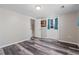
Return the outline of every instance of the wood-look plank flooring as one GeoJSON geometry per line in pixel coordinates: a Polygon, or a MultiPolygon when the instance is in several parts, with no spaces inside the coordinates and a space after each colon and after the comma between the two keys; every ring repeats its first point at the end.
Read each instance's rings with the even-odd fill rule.
{"type": "Polygon", "coordinates": [[[70,47],[65,46],[55,42],[50,42],[43,40],[33,40],[35,41],[29,40],[31,41],[26,41],[12,45],[5,47],[1,49],[0,50],[0,55],[78,55],[79,53],[79,49],[74,49],[70,47]]]}

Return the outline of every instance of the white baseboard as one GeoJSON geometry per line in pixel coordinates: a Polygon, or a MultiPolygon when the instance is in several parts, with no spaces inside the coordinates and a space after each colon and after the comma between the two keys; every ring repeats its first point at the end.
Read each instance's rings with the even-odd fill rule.
{"type": "MultiPolygon", "coordinates": [[[[79,46],[79,43],[71,42],[70,42],[63,40],[56,39],[48,38],[41,38],[44,39],[51,39],[47,41],[55,40],[68,43],[74,44],[79,46]]],[[[36,37],[39,38],[41,37],[36,37]]]]}
{"type": "Polygon", "coordinates": [[[79,46],[79,43],[71,42],[66,41],[62,40],[58,40],[58,41],[65,42],[77,45],[79,46]]]}
{"type": "Polygon", "coordinates": [[[13,43],[1,46],[0,47],[1,48],[2,48],[15,44],[25,41],[29,41],[30,39],[29,37],[29,40],[25,40],[27,39],[16,42],[13,42],[13,43]]]}

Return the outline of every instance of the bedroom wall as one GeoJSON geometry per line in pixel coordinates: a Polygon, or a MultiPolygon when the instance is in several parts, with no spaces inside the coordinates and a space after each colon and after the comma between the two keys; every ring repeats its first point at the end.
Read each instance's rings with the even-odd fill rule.
{"type": "MultiPolygon", "coordinates": [[[[41,28],[41,19],[36,19],[35,22],[35,36],[37,37],[44,38],[57,39],[58,41],[58,35],[59,31],[58,33],[59,30],[52,29],[48,29],[48,19],[46,17],[46,27],[41,28]]],[[[52,18],[54,18],[53,16],[52,18]]]]}
{"type": "Polygon", "coordinates": [[[78,26],[79,22],[79,12],[77,12],[77,23],[76,21],[77,25],[77,39],[78,37],[77,42],[79,45],[79,24],[78,26]]]}
{"type": "Polygon", "coordinates": [[[70,13],[59,16],[59,40],[68,42],[73,43],[77,43],[75,44],[79,43],[78,36],[77,23],[77,15],[78,17],[77,12],[73,12],[75,13],[70,13]]]}
{"type": "Polygon", "coordinates": [[[32,17],[27,16],[19,14],[13,11],[8,10],[0,8],[0,48],[3,47],[8,46],[8,45],[16,43],[21,41],[30,40],[31,36],[32,36],[31,31],[30,20],[32,17]]]}
{"type": "MultiPolygon", "coordinates": [[[[63,14],[63,15],[58,16],[58,30],[50,29],[48,30],[48,28],[44,28],[46,30],[46,33],[45,34],[47,33],[47,37],[44,38],[51,38],[51,39],[56,39],[61,41],[70,42],[71,43],[79,44],[79,27],[77,26],[77,18],[79,16],[79,12],[67,13],[67,14],[63,14]]],[[[41,29],[39,28],[39,32],[40,32],[41,29]]],[[[52,17],[53,19],[54,17],[52,17]]],[[[47,21],[47,18],[46,21],[47,21]]],[[[40,22],[38,21],[38,22],[40,22]]],[[[48,22],[47,23],[48,23],[48,22]]],[[[40,23],[39,23],[40,24],[40,23]]],[[[37,31],[38,31],[38,30],[37,31]]],[[[39,33],[38,33],[39,34],[39,33]]],[[[39,35],[38,36],[39,36],[39,35]]]]}
{"type": "MultiPolygon", "coordinates": [[[[57,30],[53,28],[50,29],[46,28],[47,32],[47,38],[58,40],[58,37],[59,29],[57,30]]],[[[53,16],[49,18],[53,19],[53,21],[54,23],[54,20],[56,17],[57,16],[53,16]]],[[[48,24],[48,19],[46,19],[47,23],[48,24]]],[[[48,27],[48,25],[46,26],[48,27]]],[[[58,20],[59,20],[59,19],[58,18],[58,20]]]]}

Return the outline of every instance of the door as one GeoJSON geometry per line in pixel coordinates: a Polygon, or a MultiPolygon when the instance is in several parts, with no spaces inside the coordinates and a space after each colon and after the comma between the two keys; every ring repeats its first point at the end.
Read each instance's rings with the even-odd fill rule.
{"type": "Polygon", "coordinates": [[[41,38],[41,19],[37,19],[36,21],[35,19],[35,37],[37,37],[41,38]]]}
{"type": "Polygon", "coordinates": [[[41,38],[46,38],[47,37],[47,33],[46,28],[47,30],[46,25],[46,20],[44,19],[45,20],[41,20],[41,38]]]}
{"type": "Polygon", "coordinates": [[[32,33],[32,37],[35,37],[35,20],[33,19],[31,19],[31,25],[32,33]]]}

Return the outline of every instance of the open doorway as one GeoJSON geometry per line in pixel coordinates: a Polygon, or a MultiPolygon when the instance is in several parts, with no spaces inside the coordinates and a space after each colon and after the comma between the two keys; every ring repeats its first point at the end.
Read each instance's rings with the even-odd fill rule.
{"type": "Polygon", "coordinates": [[[33,19],[31,19],[31,26],[32,34],[32,38],[35,37],[35,20],[33,19]]]}

